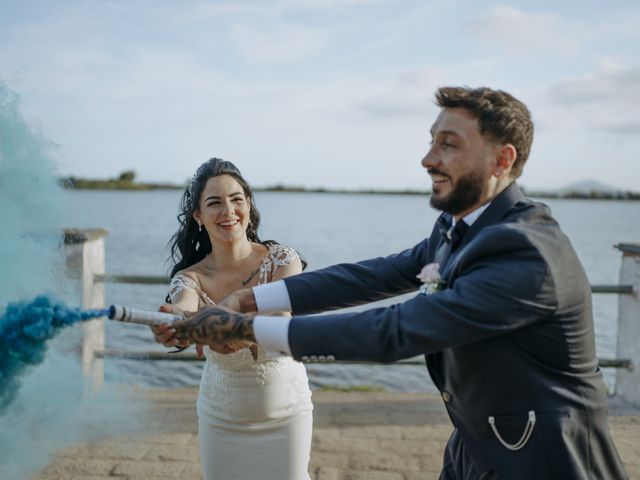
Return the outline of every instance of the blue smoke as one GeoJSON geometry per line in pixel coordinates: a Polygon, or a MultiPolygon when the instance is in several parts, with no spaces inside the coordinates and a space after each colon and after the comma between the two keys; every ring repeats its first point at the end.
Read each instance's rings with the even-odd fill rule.
{"type": "Polygon", "coordinates": [[[42,292],[51,291],[51,286],[57,284],[58,273],[64,268],[64,259],[61,254],[63,243],[62,196],[55,177],[55,163],[52,158],[57,147],[40,132],[29,125],[20,112],[20,99],[0,81],[0,260],[3,269],[0,278],[0,310],[10,301],[17,298],[33,297],[42,292]]]}
{"type": "Polygon", "coordinates": [[[66,307],[57,297],[73,305],[82,296],[70,288],[65,276],[65,260],[63,248],[64,206],[63,193],[57,183],[54,156],[56,146],[27,122],[21,113],[20,98],[0,80],[0,373],[0,479],[9,480],[29,478],[47,465],[51,457],[71,443],[97,440],[114,435],[125,435],[137,430],[146,421],[144,403],[138,398],[133,399],[123,398],[124,393],[108,385],[88,397],[81,366],[77,354],[81,329],[64,327],[91,317],[104,315],[101,311],[86,312],[66,307]],[[32,301],[17,301],[36,298],[32,301]]]}
{"type": "Polygon", "coordinates": [[[28,372],[29,367],[40,364],[44,359],[47,349],[47,341],[55,337],[62,329],[75,323],[107,315],[109,309],[99,310],[83,310],[76,308],[69,308],[62,302],[47,296],[40,296],[30,302],[9,303],[5,312],[0,318],[0,416],[16,397],[20,385],[21,377],[28,372]]]}

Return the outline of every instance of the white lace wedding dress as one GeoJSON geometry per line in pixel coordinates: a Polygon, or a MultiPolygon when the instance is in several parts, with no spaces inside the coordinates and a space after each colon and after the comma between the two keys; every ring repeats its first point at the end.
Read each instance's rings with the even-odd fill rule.
{"type": "MultiPolygon", "coordinates": [[[[197,405],[199,428],[201,462],[204,480],[307,480],[312,430],[312,411],[311,394],[304,365],[288,357],[268,357],[264,349],[258,345],[256,360],[248,347],[230,354],[219,354],[205,347],[206,362],[204,366],[197,405]]],[[[270,245],[259,271],[259,285],[268,282],[279,267],[290,262],[297,254],[290,248],[276,244],[270,245]]],[[[193,290],[198,294],[200,306],[215,304],[191,278],[177,273],[172,279],[169,293],[171,298],[183,289],[193,290]]]]}

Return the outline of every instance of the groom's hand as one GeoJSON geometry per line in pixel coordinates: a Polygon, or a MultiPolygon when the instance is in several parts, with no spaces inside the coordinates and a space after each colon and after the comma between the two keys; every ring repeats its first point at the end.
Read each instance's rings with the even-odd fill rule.
{"type": "Polygon", "coordinates": [[[200,309],[199,311],[191,314],[187,313],[185,320],[174,322],[171,326],[175,331],[175,338],[182,342],[188,340],[195,343],[213,346],[227,344],[240,340],[255,342],[255,337],[253,331],[253,320],[255,315],[238,313],[232,311],[227,308],[217,305],[200,309]]]}
{"type": "Polygon", "coordinates": [[[253,291],[250,287],[245,289],[237,290],[226,297],[216,304],[219,306],[225,307],[231,310],[244,313],[257,312],[257,307],[253,291]]]}

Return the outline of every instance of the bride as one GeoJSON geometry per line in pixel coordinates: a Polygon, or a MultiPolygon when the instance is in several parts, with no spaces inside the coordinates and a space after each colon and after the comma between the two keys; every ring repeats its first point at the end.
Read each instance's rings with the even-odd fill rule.
{"type": "MultiPolygon", "coordinates": [[[[231,479],[301,480],[309,479],[308,470],[312,428],[312,410],[311,395],[304,366],[288,357],[270,357],[256,344],[242,343],[204,349],[205,361],[197,404],[201,461],[204,480],[231,479]]],[[[215,157],[200,166],[183,195],[178,218],[180,225],[171,242],[171,257],[174,261],[168,298],[172,303],[160,308],[166,310],[196,311],[201,307],[214,304],[235,290],[274,281],[302,272],[301,259],[294,250],[274,242],[261,242],[257,234],[260,219],[250,187],[233,164],[215,157]]],[[[174,331],[167,324],[154,329],[155,339],[166,346],[186,347],[173,338],[174,331]]],[[[198,354],[202,355],[203,347],[197,345],[198,354]]]]}

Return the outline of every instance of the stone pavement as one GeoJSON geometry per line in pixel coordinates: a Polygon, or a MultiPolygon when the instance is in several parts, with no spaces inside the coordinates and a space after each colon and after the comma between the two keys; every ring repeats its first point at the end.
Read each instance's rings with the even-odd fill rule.
{"type": "MultiPolygon", "coordinates": [[[[438,478],[444,445],[452,428],[439,396],[428,393],[367,392],[342,392],[320,391],[313,394],[315,407],[313,444],[309,471],[313,480],[421,480],[438,478]]],[[[195,405],[197,388],[142,391],[149,401],[150,414],[157,419],[142,434],[76,445],[61,451],[34,480],[104,480],[199,479],[200,474],[195,405]]],[[[640,410],[628,407],[615,398],[611,403],[611,431],[631,479],[640,480],[640,410]]]]}

